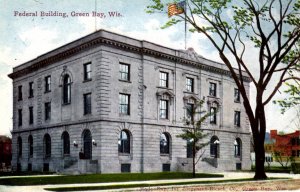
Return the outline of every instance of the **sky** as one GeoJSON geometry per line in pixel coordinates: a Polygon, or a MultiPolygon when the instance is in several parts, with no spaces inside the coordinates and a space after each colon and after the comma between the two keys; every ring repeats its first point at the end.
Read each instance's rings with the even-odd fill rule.
{"type": "MultiPolygon", "coordinates": [[[[36,57],[74,40],[94,32],[95,30],[103,29],[129,36],[136,39],[145,40],[176,49],[184,49],[184,25],[182,24],[165,29],[159,29],[168,19],[167,13],[146,14],[145,10],[147,5],[151,4],[151,0],[116,0],[112,1],[108,0],[40,0],[0,0],[0,107],[0,118],[1,122],[0,131],[0,135],[9,135],[12,128],[12,80],[6,76],[12,72],[13,67],[17,66],[36,57]],[[53,16],[40,16],[41,12],[49,13],[50,11],[60,13],[66,13],[69,17],[53,16]],[[92,17],[91,15],[94,10],[98,13],[104,13],[105,17],[92,17]],[[89,13],[91,16],[72,16],[72,13],[89,13]],[[115,17],[109,16],[109,12],[116,12],[120,13],[120,17],[115,17]],[[39,16],[21,16],[25,13],[34,13],[37,12],[39,16]]],[[[266,108],[267,126],[268,130],[273,129],[282,130],[286,132],[294,131],[296,128],[295,124],[299,118],[293,110],[290,110],[283,115],[280,112],[280,108],[271,102],[266,108]]],[[[204,36],[196,33],[187,33],[187,47],[192,47],[200,55],[206,58],[216,61],[220,61],[218,54],[213,48],[204,36]]],[[[250,93],[251,100],[254,105],[255,97],[253,86],[251,86],[250,93]]],[[[286,96],[278,92],[274,99],[283,98],[286,96]]],[[[253,53],[245,57],[251,63],[253,53]]],[[[250,50],[255,48],[249,47],[250,50]]]]}

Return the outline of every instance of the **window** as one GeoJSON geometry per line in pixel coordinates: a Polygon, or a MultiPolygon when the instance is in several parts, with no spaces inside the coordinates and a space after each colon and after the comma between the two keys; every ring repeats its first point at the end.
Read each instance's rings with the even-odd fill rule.
{"type": "Polygon", "coordinates": [[[164,87],[168,87],[168,73],[164,72],[160,72],[160,79],[159,86],[164,87]]]}
{"type": "Polygon", "coordinates": [[[45,120],[50,120],[51,118],[51,102],[47,102],[46,104],[45,102],[45,120]]]}
{"type": "Polygon", "coordinates": [[[240,111],[235,111],[234,114],[234,125],[238,127],[240,127],[240,111]]]}
{"type": "Polygon", "coordinates": [[[31,82],[29,84],[29,98],[35,97],[34,96],[34,87],[33,89],[34,84],[35,83],[31,82]]]}
{"type": "Polygon", "coordinates": [[[18,100],[21,101],[23,97],[22,94],[22,86],[20,86],[22,85],[18,86],[18,100]]]}
{"type": "Polygon", "coordinates": [[[63,142],[62,141],[63,147],[63,154],[66,155],[70,154],[70,138],[68,132],[64,131],[66,132],[63,132],[62,136],[62,140],[63,142]]]}
{"type": "Polygon", "coordinates": [[[215,136],[213,136],[210,141],[210,154],[212,157],[219,158],[219,147],[220,143],[218,138],[215,136]]]}
{"type": "Polygon", "coordinates": [[[45,134],[44,139],[44,153],[46,158],[51,156],[51,138],[49,134],[45,134]]]}
{"type": "Polygon", "coordinates": [[[168,134],[167,133],[163,133],[162,135],[161,133],[160,140],[160,153],[163,154],[169,154],[170,150],[170,139],[168,134]]]}
{"type": "Polygon", "coordinates": [[[234,142],[234,156],[236,157],[240,157],[241,155],[241,141],[238,137],[234,142]]]}
{"type": "Polygon", "coordinates": [[[119,71],[120,75],[120,80],[129,81],[130,81],[130,65],[126,64],[120,63],[119,67],[120,67],[119,71]]]}
{"type": "Polygon", "coordinates": [[[33,138],[31,134],[28,138],[28,143],[29,153],[29,157],[32,158],[33,156],[33,138]]]}
{"type": "Polygon", "coordinates": [[[69,75],[68,74],[64,76],[63,83],[63,104],[70,104],[71,102],[71,80],[69,75]]]}
{"type": "Polygon", "coordinates": [[[162,171],[165,172],[170,172],[170,164],[162,164],[162,171]]]}
{"type": "Polygon", "coordinates": [[[216,107],[210,107],[210,123],[213,124],[217,124],[217,117],[216,113],[217,111],[216,107]]]}
{"type": "Polygon", "coordinates": [[[130,153],[130,136],[128,132],[124,130],[122,130],[120,134],[120,136],[118,140],[118,147],[119,153],[130,153]]]}
{"type": "Polygon", "coordinates": [[[194,109],[194,104],[187,103],[186,108],[186,117],[189,119],[194,120],[191,118],[195,118],[193,117],[194,109]]]}
{"type": "Polygon", "coordinates": [[[90,80],[91,80],[91,63],[87,63],[83,65],[84,67],[84,79],[85,81],[90,80]]]}
{"type": "Polygon", "coordinates": [[[188,139],[187,142],[187,158],[192,158],[193,156],[193,139],[188,139]]]}
{"type": "Polygon", "coordinates": [[[92,136],[90,130],[87,130],[87,129],[83,131],[83,158],[86,159],[91,159],[92,157],[92,136]]]}
{"type": "Polygon", "coordinates": [[[91,93],[88,93],[83,95],[84,97],[84,115],[89,114],[91,114],[91,93]]]}
{"type": "Polygon", "coordinates": [[[34,120],[33,113],[33,107],[29,107],[29,123],[30,125],[33,124],[34,120]]]}
{"type": "Polygon", "coordinates": [[[51,90],[51,76],[46,76],[45,79],[45,92],[50,92],[51,90]]]}
{"type": "Polygon", "coordinates": [[[22,109],[18,109],[18,126],[22,126],[22,109]]]}
{"type": "Polygon", "coordinates": [[[124,173],[130,173],[131,171],[131,164],[121,164],[121,172],[124,173]]]}
{"type": "Polygon", "coordinates": [[[18,148],[18,156],[19,158],[22,157],[22,139],[19,135],[17,142],[18,148]]]}
{"type": "Polygon", "coordinates": [[[190,92],[194,92],[194,79],[190,78],[187,77],[186,80],[186,90],[190,92]]]}
{"type": "Polygon", "coordinates": [[[240,102],[240,93],[238,89],[236,87],[234,90],[234,101],[236,102],[240,102]]]}
{"type": "Polygon", "coordinates": [[[129,115],[130,113],[130,104],[129,106],[130,100],[130,95],[126,94],[119,94],[119,112],[120,114],[129,115]]]}
{"type": "Polygon", "coordinates": [[[168,101],[166,100],[160,100],[160,111],[159,115],[161,119],[168,119],[168,101]]]}
{"type": "Polygon", "coordinates": [[[28,166],[27,171],[32,171],[32,164],[30,163],[28,163],[28,166]]]}
{"type": "Polygon", "coordinates": [[[209,95],[212,96],[216,97],[216,90],[217,86],[216,83],[214,83],[210,82],[209,91],[209,95]]]}

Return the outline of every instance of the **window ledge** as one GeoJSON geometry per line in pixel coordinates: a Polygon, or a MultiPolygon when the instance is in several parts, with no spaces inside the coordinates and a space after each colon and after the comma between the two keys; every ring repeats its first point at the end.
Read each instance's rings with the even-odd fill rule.
{"type": "Polygon", "coordinates": [[[236,101],[235,99],[234,103],[241,103],[241,101],[236,101]]]}
{"type": "Polygon", "coordinates": [[[240,129],[242,127],[240,126],[234,125],[235,128],[240,129]]]}
{"type": "Polygon", "coordinates": [[[157,86],[157,88],[170,90],[174,90],[173,89],[169,87],[157,86]]]}
{"type": "Polygon", "coordinates": [[[160,156],[163,157],[170,157],[170,154],[168,153],[160,153],[160,156]]]}
{"type": "Polygon", "coordinates": [[[185,93],[190,94],[199,95],[197,94],[193,91],[189,91],[185,90],[185,91],[182,92],[185,93]]]}
{"type": "Polygon", "coordinates": [[[34,98],[34,96],[29,96],[28,99],[34,98]]]}
{"type": "Polygon", "coordinates": [[[129,153],[123,153],[119,152],[118,154],[119,156],[123,156],[130,157],[132,155],[129,153]]]}
{"type": "Polygon", "coordinates": [[[119,113],[119,116],[122,117],[130,117],[130,114],[127,114],[119,113]]]}
{"type": "Polygon", "coordinates": [[[83,83],[92,81],[92,77],[91,79],[87,79],[83,80],[83,83]]]}
{"type": "Polygon", "coordinates": [[[51,90],[47,91],[45,91],[44,94],[51,92],[51,90]]]}
{"type": "Polygon", "coordinates": [[[85,117],[89,117],[93,115],[92,114],[91,111],[90,113],[86,113],[82,115],[85,117]]]}
{"type": "Polygon", "coordinates": [[[129,80],[127,80],[119,79],[119,81],[129,83],[133,83],[129,80]]]}
{"type": "Polygon", "coordinates": [[[71,102],[67,103],[62,103],[62,106],[67,106],[71,104],[71,102]]]}

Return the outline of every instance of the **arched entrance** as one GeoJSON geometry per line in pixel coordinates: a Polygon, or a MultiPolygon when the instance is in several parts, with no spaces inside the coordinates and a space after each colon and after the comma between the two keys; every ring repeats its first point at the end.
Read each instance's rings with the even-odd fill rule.
{"type": "Polygon", "coordinates": [[[92,157],[92,138],[90,130],[84,130],[83,133],[83,149],[84,159],[91,159],[92,157]]]}

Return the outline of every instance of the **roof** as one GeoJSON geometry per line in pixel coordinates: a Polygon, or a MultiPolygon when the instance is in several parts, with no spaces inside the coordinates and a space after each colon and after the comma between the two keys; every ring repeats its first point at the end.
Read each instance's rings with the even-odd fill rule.
{"type": "MultiPolygon", "coordinates": [[[[231,76],[231,75],[225,64],[213,61],[205,58],[197,54],[194,50],[190,48],[187,50],[180,50],[172,49],[167,47],[143,40],[139,40],[126,36],[101,29],[95,32],[71,42],[39,56],[36,58],[13,68],[13,72],[7,76],[14,79],[25,75],[64,59],[87,49],[100,45],[104,45],[109,46],[128,51],[135,52],[143,54],[155,56],[155,57],[159,56],[160,58],[182,63],[185,64],[190,64],[198,66],[205,70],[207,70],[231,76]]],[[[250,82],[250,78],[244,72],[243,77],[245,81],[250,82]]]]}

